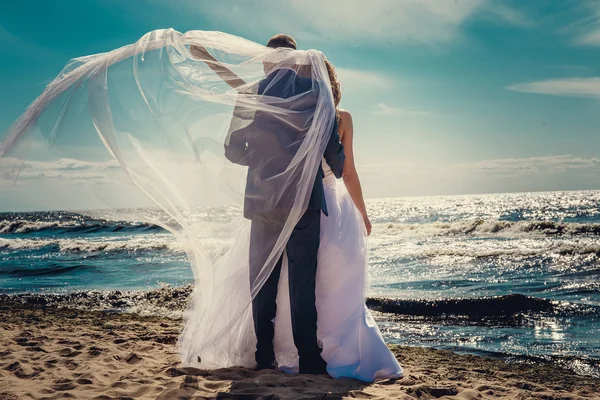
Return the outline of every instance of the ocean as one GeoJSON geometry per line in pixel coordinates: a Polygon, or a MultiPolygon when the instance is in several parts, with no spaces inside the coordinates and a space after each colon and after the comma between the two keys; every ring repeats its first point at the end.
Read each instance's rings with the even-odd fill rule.
{"type": "MultiPolygon", "coordinates": [[[[556,192],[375,199],[366,201],[374,227],[370,240],[369,293],[368,306],[372,308],[385,338],[390,343],[431,347],[504,358],[517,362],[551,362],[587,375],[600,376],[600,191],[556,192]]],[[[170,233],[153,224],[128,222],[67,212],[0,213],[0,296],[17,296],[26,301],[63,306],[165,315],[182,313],[193,278],[184,250],[170,233]]],[[[216,258],[226,252],[231,242],[220,237],[208,243],[209,253],[216,258]]],[[[238,209],[211,210],[217,219],[229,218],[238,213],[238,209]]]]}

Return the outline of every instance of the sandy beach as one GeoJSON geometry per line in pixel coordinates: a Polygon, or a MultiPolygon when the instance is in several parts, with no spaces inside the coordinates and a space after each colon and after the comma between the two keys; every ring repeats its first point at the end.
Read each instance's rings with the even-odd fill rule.
{"type": "Polygon", "coordinates": [[[76,399],[308,399],[318,398],[337,399],[349,398],[450,399],[600,399],[600,380],[577,375],[571,371],[548,365],[513,364],[498,360],[431,349],[391,346],[404,368],[406,375],[403,379],[366,384],[351,379],[335,380],[326,376],[290,375],[273,371],[254,371],[242,368],[231,368],[211,371],[180,367],[175,347],[182,320],[102,312],[91,312],[23,304],[4,297],[0,309],[0,400],[69,398],[76,399]]]}

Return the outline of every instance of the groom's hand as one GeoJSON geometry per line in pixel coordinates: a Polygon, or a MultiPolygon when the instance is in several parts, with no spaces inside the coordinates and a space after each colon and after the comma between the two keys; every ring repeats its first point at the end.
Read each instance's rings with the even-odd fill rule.
{"type": "Polygon", "coordinates": [[[205,47],[193,45],[191,45],[190,48],[190,53],[196,58],[202,60],[212,60],[213,58],[205,47]]]}
{"type": "Polygon", "coordinates": [[[190,45],[190,53],[195,58],[205,62],[214,72],[230,86],[234,89],[237,89],[247,83],[227,68],[214,57],[209,52],[205,47],[196,45],[190,45]]]}

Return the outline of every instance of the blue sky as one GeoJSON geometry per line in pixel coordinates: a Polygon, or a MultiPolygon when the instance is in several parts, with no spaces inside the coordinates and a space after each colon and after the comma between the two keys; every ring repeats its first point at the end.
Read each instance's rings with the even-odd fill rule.
{"type": "MultiPolygon", "coordinates": [[[[356,133],[356,156],[367,197],[377,197],[600,188],[600,6],[600,1],[402,0],[291,1],[95,0],[62,0],[58,2],[21,0],[4,4],[0,19],[0,131],[5,131],[71,58],[110,50],[133,42],[149,30],[170,27],[182,32],[193,29],[226,31],[263,44],[272,34],[284,32],[295,36],[301,49],[314,48],[322,50],[338,69],[343,91],[342,107],[353,113],[356,133]]],[[[20,201],[4,190],[0,208],[11,209],[20,201]]],[[[49,200],[47,207],[57,207],[49,200]]]]}

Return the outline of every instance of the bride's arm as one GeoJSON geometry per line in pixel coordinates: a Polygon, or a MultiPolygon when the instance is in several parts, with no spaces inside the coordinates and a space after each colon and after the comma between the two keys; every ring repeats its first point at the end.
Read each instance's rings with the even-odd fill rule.
{"type": "Polygon", "coordinates": [[[222,64],[208,52],[206,48],[200,46],[190,45],[190,53],[196,58],[203,61],[222,79],[234,89],[236,89],[241,86],[245,85],[245,81],[238,76],[227,68],[222,64]]]}
{"type": "Polygon", "coordinates": [[[363,196],[360,180],[355,165],[353,151],[353,124],[351,115],[348,111],[341,110],[340,113],[342,136],[341,140],[344,147],[345,155],[346,156],[342,175],[346,188],[354,203],[362,215],[367,230],[367,234],[371,234],[371,223],[368,216],[363,196]]]}

